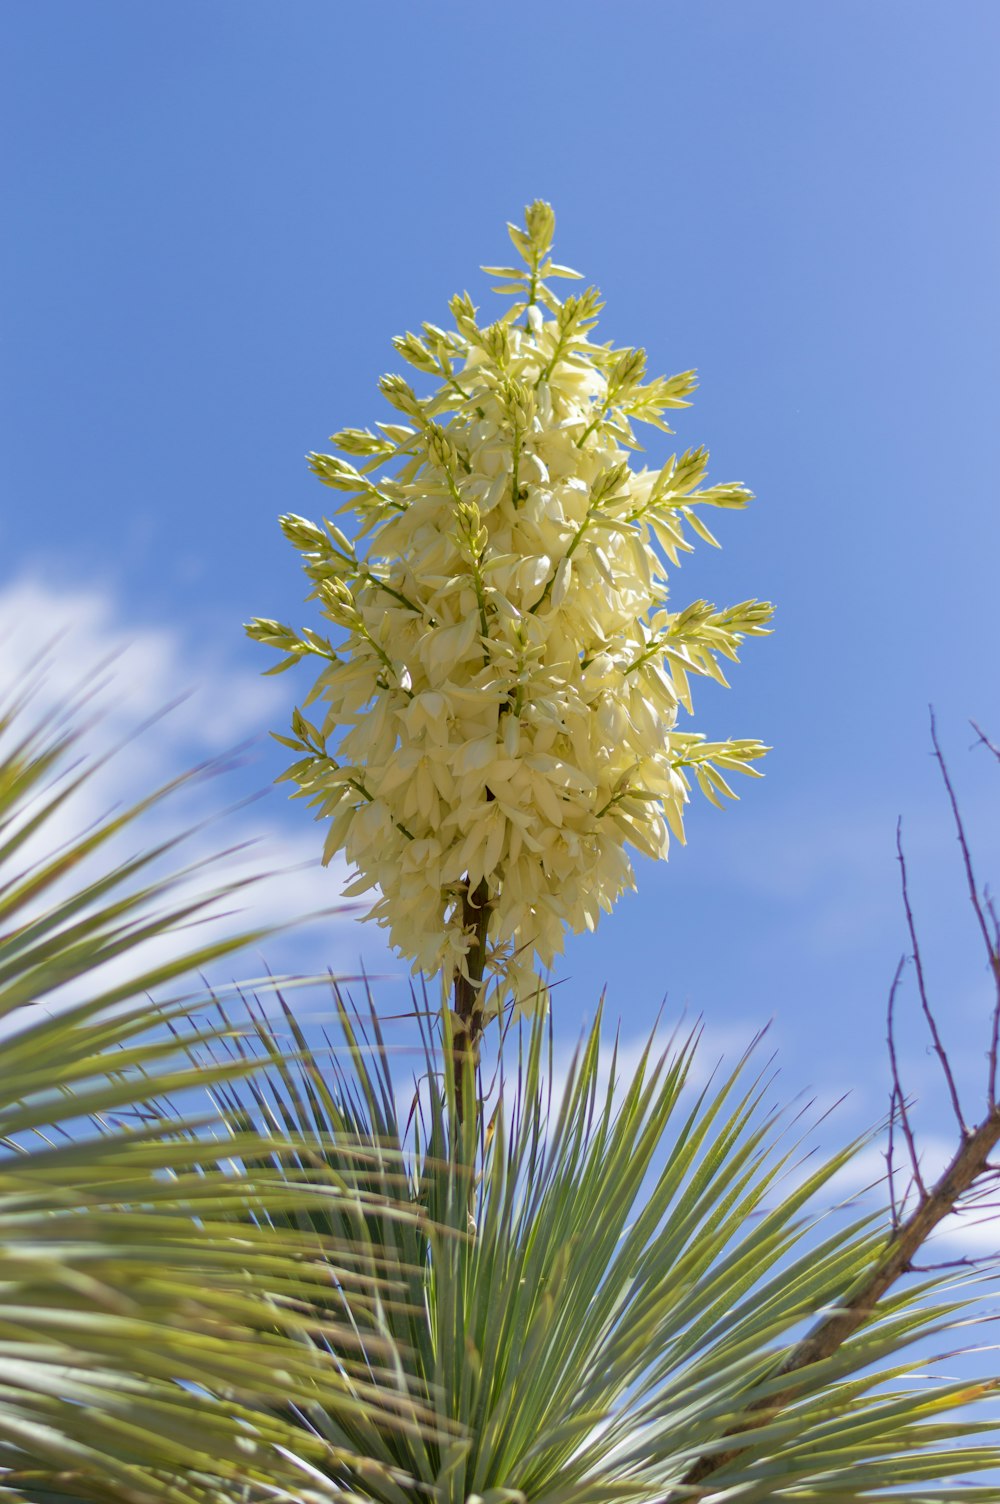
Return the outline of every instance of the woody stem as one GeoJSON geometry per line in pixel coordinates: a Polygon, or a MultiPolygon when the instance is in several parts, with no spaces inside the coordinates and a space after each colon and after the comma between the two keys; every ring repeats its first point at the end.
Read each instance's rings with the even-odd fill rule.
{"type": "Polygon", "coordinates": [[[459,1122],[463,1120],[465,1107],[463,1086],[464,1064],[469,1057],[474,1067],[477,1062],[479,1043],[483,1030],[483,989],[490,908],[488,883],[484,877],[473,891],[466,882],[462,895],[462,920],[464,929],[473,931],[474,939],[467,956],[468,976],[457,970],[454,979],[454,1004],[455,1026],[454,1054],[456,1099],[459,1122]]]}

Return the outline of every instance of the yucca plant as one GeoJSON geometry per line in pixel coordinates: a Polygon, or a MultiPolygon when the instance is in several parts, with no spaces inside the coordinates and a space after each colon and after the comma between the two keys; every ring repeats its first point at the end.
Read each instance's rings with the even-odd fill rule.
{"type": "MultiPolygon", "coordinates": [[[[358,1017],[338,998],[339,1023],[349,1048],[310,1048],[290,1011],[282,1029],[260,1017],[239,1045],[269,1064],[252,1084],[228,1084],[217,1091],[223,1122],[238,1133],[251,1122],[274,1135],[273,1169],[296,1178],[284,1144],[292,1133],[338,1165],[337,1142],[369,1145],[369,1194],[389,1197],[397,1188],[400,1159],[408,1163],[411,1199],[429,1215],[424,1224],[395,1221],[379,1228],[375,1242],[409,1292],[405,1306],[373,1308],[375,1337],[411,1357],[429,1405],[458,1433],[444,1444],[387,1425],[377,1407],[342,1416],[311,1406],[301,1423],[343,1450],[413,1476],[417,1488],[361,1477],[346,1460],[331,1471],[334,1484],[386,1504],[421,1498],[494,1504],[606,1504],[610,1501],[817,1499],[867,1502],[901,1490],[910,1501],[995,1500],[996,1488],[944,1480],[1000,1466],[995,1423],[971,1407],[999,1386],[935,1380],[925,1374],[927,1343],[954,1347],[974,1308],[969,1271],[932,1274],[868,1300],[900,1237],[881,1212],[829,1204],[831,1178],[851,1164],[860,1142],[810,1168],[800,1120],[770,1106],[770,1075],[748,1056],[719,1081],[697,1085],[695,1033],[655,1056],[651,1041],[632,1078],[617,1083],[616,1051],[602,1072],[599,1014],[554,1097],[550,1037],[540,1020],[525,1026],[484,1118],[457,1116],[450,1052],[426,1032],[422,1087],[413,1098],[395,1080],[378,1033],[366,1046],[358,1017]],[[854,1328],[827,1350],[821,1334],[854,1308],[854,1328]]],[[[332,1207],[320,1222],[325,1237],[347,1237],[352,1225],[332,1207]]],[[[370,1381],[394,1398],[397,1384],[384,1367],[370,1381]]]]}
{"type": "MultiPolygon", "coordinates": [[[[369,1237],[360,1278],[355,1237],[340,1243],[278,1227],[285,1204],[335,1203],[361,1228],[369,1214],[348,1151],[332,1163],[304,1165],[292,1187],[247,1172],[240,1156],[259,1157],[262,1146],[251,1133],[233,1138],[226,1163],[206,1165],[191,1093],[246,1073],[245,1058],[193,1065],[179,1047],[177,1029],[218,1049],[221,1025],[196,1023],[205,990],[176,992],[179,981],[263,934],[242,933],[194,947],[183,931],[240,885],[236,883],[185,897],[192,871],[150,877],[146,869],[174,843],[99,868],[110,842],[176,786],[104,819],[48,856],[22,867],[22,860],[68,812],[96,765],[70,762],[77,735],[65,715],[35,724],[22,704],[0,716],[0,1394],[0,1494],[35,1503],[50,1498],[193,1502],[305,1496],[311,1465],[329,1462],[329,1447],[280,1418],[281,1403],[316,1401],[342,1418],[373,1403],[367,1377],[378,1360],[373,1320],[363,1340],[356,1324],[335,1326],[318,1296],[336,1279],[343,1309],[365,1310],[375,1290],[380,1311],[404,1296],[394,1251],[389,1278],[369,1237]],[[105,963],[125,960],[152,938],[171,942],[166,961],[137,963],[125,980],[110,980],[105,963]],[[338,1342],[339,1366],[330,1365],[316,1339],[318,1322],[338,1342]],[[173,1104],[160,1112],[151,1102],[155,1092],[173,1104]]],[[[378,1390],[379,1411],[404,1428],[419,1423],[421,1412],[398,1381],[392,1398],[378,1390]]],[[[379,1226],[421,1215],[385,1188],[379,1202],[379,1226]]]]}
{"type": "Polygon", "coordinates": [[[483,268],[503,279],[493,290],[513,299],[493,322],[482,322],[467,293],[450,300],[453,329],[426,323],[392,343],[430,392],[420,396],[401,375],[384,375],[378,387],[394,412],[377,430],[344,428],[330,442],[350,458],[312,453],[310,467],[351,519],[352,539],[333,520],[283,516],[282,530],[299,552],[328,636],[266,619],[249,625],[251,637],[283,653],[271,674],[309,661],[318,674],[282,743],[294,756],[285,774],[324,824],[324,862],[341,850],[358,873],[346,893],[376,892],[371,914],[415,971],[454,990],[453,1028],[472,1046],[506,1001],[526,1012],[546,1002],[541,973],[562,950],[567,929],[592,929],[635,879],[627,848],[666,859],[672,837],[684,841],[684,811],[693,784],[715,805],[736,797],[729,776],[753,773],[766,748],[754,738],[714,742],[682,725],[698,677],[726,684],[721,660],[735,661],[744,638],[766,634],[771,605],[753,599],[720,609],[701,599],[675,609],[672,574],[694,538],[717,544],[704,515],[746,507],[752,494],[739,482],[705,484],[709,452],[701,446],[640,468],[637,425],[670,434],[667,420],[697,385],[693,370],[647,380],[645,351],[598,341],[599,290],[558,298],[553,285],[581,275],[553,260],[554,212],[538,200],[509,231],[521,266],[483,268]]]}
{"type": "Polygon", "coordinates": [[[758,742],[711,744],[674,726],[692,672],[721,676],[717,660],[765,625],[768,607],[669,609],[651,535],[672,562],[704,505],[742,506],[742,486],[700,488],[703,450],[637,474],[624,458],[635,418],[655,423],[691,389],[690,376],[644,383],[642,354],[593,342],[596,293],[562,303],[550,292],[552,211],[537,203],[512,236],[527,269],[501,269],[520,302],[485,329],[467,299],[454,299],[455,333],[429,326],[397,347],[444,386],[428,399],[391,377],[382,389],[410,421],[338,436],[362,467],[316,455],[317,473],[352,497],[385,552],[362,558],[334,524],[287,523],[342,643],[261,622],[254,635],[325,661],[314,695],[329,703],[321,728],[295,712],[291,777],[329,823],[327,854],[345,846],[402,950],[455,991],[439,1010],[420,1000],[418,1082],[399,1085],[371,997],[362,1016],[335,990],[336,1039],[311,1040],[274,988],[277,1020],[253,997],[161,993],[251,936],[191,948],[179,932],[233,885],[199,898],[148,870],[174,843],[86,878],[86,864],[162,793],[17,870],[87,772],[48,785],[73,737],[53,726],[19,737],[17,713],[0,726],[15,742],[0,760],[0,1316],[0,1490],[26,1504],[62,1499],[213,1504],[359,1499],[378,1504],[680,1504],[684,1500],[995,1500],[996,1487],[968,1480],[1000,1465],[995,1423],[977,1418],[1000,1383],[945,1382],[921,1372],[927,1345],[951,1345],[975,1312],[977,1270],[912,1272],[913,1260],[937,1225],[992,1184],[999,1132],[1000,948],[993,911],[980,900],[960,823],[971,893],[997,986],[986,1117],[968,1127],[935,1029],[961,1129],[955,1157],[933,1185],[924,1180],[895,1066],[892,1116],[911,1152],[912,1185],[884,1214],[825,1204],[859,1144],[810,1169],[798,1122],[770,1106],[770,1078],[748,1058],[706,1085],[695,1068],[696,1034],[646,1052],[628,1080],[603,1067],[599,1013],[559,1088],[536,964],[558,953],[564,924],[591,924],[631,879],[625,844],[663,856],[693,780],[715,798],[765,750],[758,742]],[[153,939],[171,941],[170,958],[113,983],[101,969],[153,939]],[[402,467],[379,485],[367,475],[386,459],[402,467]]]}
{"type": "MultiPolygon", "coordinates": [[[[779,1144],[780,1120],[746,1061],[721,1086],[689,1091],[693,1039],[657,1060],[649,1050],[619,1096],[600,1086],[599,1020],[574,1063],[566,1091],[547,1106],[543,972],[561,950],[566,928],[592,928],[634,879],[627,847],[665,858],[693,784],[718,805],[732,772],[753,773],[766,748],[756,739],[712,743],[680,725],[695,675],[725,682],[720,661],[767,629],[771,608],[754,600],[718,610],[703,600],[676,609],[671,586],[691,534],[712,543],[704,508],[743,508],[751,494],[739,483],[704,485],[708,453],[702,447],[648,467],[633,464],[639,422],[669,433],[665,416],[694,390],[694,372],[646,380],[644,351],[596,339],[601,300],[594,288],[560,300],[552,281],[578,275],[552,258],[555,215],[543,201],[509,227],[519,265],[485,268],[514,302],[486,323],[466,293],[449,304],[454,328],[428,323],[392,342],[425,391],[396,375],[382,377],[392,421],[333,436],[339,454],[310,455],[353,535],[332,520],[284,516],[284,533],[298,550],[330,637],[266,618],[249,634],[284,654],[271,673],[310,659],[319,672],[284,737],[294,757],[285,775],[325,826],[324,860],[343,850],[355,870],[350,895],[374,891],[372,917],[425,979],[439,978],[441,1030],[426,1036],[425,1085],[411,1114],[398,1101],[378,1033],[364,1049],[347,1007],[339,1013],[351,1060],[304,1057],[293,1065],[259,1019],[257,1048],[268,1059],[267,1084],[219,1094],[224,1125],[273,1131],[275,1171],[299,1173],[283,1137],[312,1134],[315,1153],[338,1165],[338,1142],[367,1144],[372,1196],[396,1188],[402,1158],[413,1204],[428,1215],[378,1228],[411,1297],[403,1312],[379,1310],[373,1333],[403,1355],[412,1355],[428,1406],[459,1433],[444,1444],[387,1429],[377,1409],[346,1421],[315,1411],[307,1420],[335,1445],[412,1474],[414,1485],[365,1483],[346,1462],[329,1476],[387,1504],[421,1497],[457,1504],[996,1498],[996,1488],[943,1481],[1000,1465],[994,1430],[966,1408],[997,1387],[926,1380],[912,1344],[946,1340],[969,1317],[968,1290],[943,1272],[903,1279],[932,1230],[991,1177],[989,1155],[1000,1139],[996,1096],[998,997],[987,1115],[975,1130],[962,1122],[953,1163],[933,1186],[924,1182],[914,1149],[911,1190],[884,1216],[822,1213],[822,1193],[852,1150],[807,1174],[779,1144]],[[507,1041],[496,1096],[473,1073],[483,1043],[513,1017],[524,1032],[516,1071],[507,1041]]],[[[893,1120],[913,1150],[906,1099],[894,1078],[893,1120]]],[[[992,968],[1000,986],[1000,943],[978,908],[992,968]]]]}

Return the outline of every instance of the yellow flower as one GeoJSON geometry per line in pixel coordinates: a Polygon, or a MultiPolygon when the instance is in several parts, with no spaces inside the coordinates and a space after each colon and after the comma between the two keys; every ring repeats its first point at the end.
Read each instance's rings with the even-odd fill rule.
{"type": "Polygon", "coordinates": [[[569,929],[591,929],[634,879],[626,847],[665,858],[671,831],[681,840],[691,777],[709,798],[734,797],[723,772],[748,771],[766,749],[755,740],[713,744],[676,727],[678,712],[691,710],[691,676],[723,678],[717,656],[734,659],[742,638],[765,631],[771,608],[753,600],[721,612],[701,601],[674,612],[667,597],[667,570],[698,536],[714,542],[697,509],[743,507],[751,495],[741,484],[703,486],[707,456],[701,448],[669,459],[659,470],[631,468],[635,420],[667,430],[664,412],[687,404],[694,373],[645,381],[645,353],[600,345],[592,337],[601,300],[595,289],[561,303],[546,280],[571,273],[548,260],[555,219],[549,206],[536,202],[510,234],[525,270],[504,269],[504,288],[516,301],[497,323],[482,328],[467,297],[451,301],[457,328],[398,338],[394,346],[435,388],[423,397],[398,376],[383,377],[380,390],[407,421],[333,436],[359,466],[328,455],[310,455],[311,468],[357,522],[353,545],[335,524],[283,518],[284,532],[301,552],[320,610],[339,634],[335,642],[270,621],[251,624],[250,635],[286,651],[279,670],[311,654],[323,665],[307,702],[319,725],[295,713],[288,777],[328,825],[324,861],[342,850],[359,874],[348,892],[378,891],[371,915],[417,971],[440,974],[445,988],[471,965],[468,897],[478,891],[489,912],[482,1003],[493,1012],[509,997],[522,1009],[545,1003],[536,970],[551,965],[569,929]]]}

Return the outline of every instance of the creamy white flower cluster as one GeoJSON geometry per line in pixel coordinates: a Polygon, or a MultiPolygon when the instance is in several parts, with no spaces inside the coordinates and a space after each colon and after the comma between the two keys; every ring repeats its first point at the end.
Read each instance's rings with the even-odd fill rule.
{"type": "Polygon", "coordinates": [[[454,330],[427,325],[394,341],[396,350],[437,388],[422,398],[398,375],[379,383],[400,421],[338,432],[331,441],[348,459],[313,453],[310,467],[359,520],[353,542],[335,525],[286,516],[282,528],[300,552],[324,616],[340,631],[336,641],[259,619],[250,635],[285,652],[274,673],[310,655],[322,668],[306,702],[322,707],[315,724],[296,710],[287,744],[297,756],[287,773],[327,823],[324,862],[342,850],[358,874],[345,895],[378,890],[370,915],[388,929],[391,943],[425,975],[469,976],[470,900],[488,925],[484,1011],[493,1013],[507,996],[530,1008],[542,994],[535,974],[562,950],[565,928],[590,928],[634,880],[627,847],[665,858],[670,832],[683,841],[682,813],[693,777],[712,802],[733,794],[724,774],[744,770],[767,749],[754,740],[707,744],[697,733],[674,729],[679,706],[691,711],[689,677],[706,674],[725,684],[716,655],[734,658],[743,635],[763,632],[771,608],[754,600],[720,611],[700,600],[680,611],[669,609],[663,555],[675,566],[691,532],[714,544],[697,507],[743,507],[751,494],[740,484],[702,486],[708,455],[701,448],[670,458],[661,469],[632,469],[635,419],[669,432],[662,413],[687,404],[694,373],[645,382],[644,352],[594,343],[593,330],[601,304],[595,288],[559,301],[546,279],[578,276],[549,258],[555,215],[537,201],[510,234],[524,267],[486,268],[516,300],[499,321],[483,328],[467,294],[451,300],[454,330]]]}

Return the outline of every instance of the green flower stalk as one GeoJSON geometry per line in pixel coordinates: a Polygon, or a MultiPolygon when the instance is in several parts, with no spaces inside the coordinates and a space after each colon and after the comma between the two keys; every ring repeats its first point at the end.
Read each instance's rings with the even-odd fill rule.
{"type": "Polygon", "coordinates": [[[395,374],[379,383],[398,420],[333,435],[339,455],[311,454],[310,467],[354,518],[354,542],[334,523],[284,516],[282,530],[302,555],[312,594],[338,640],[259,619],[247,631],[285,654],[272,673],[310,656],[320,672],[304,704],[318,706],[313,722],[297,709],[286,744],[296,756],[285,774],[326,823],[324,862],[343,851],[357,873],[345,895],[378,894],[370,912],[415,969],[455,987],[455,1023],[473,1038],[507,1000],[527,1012],[545,1000],[537,974],[562,950],[566,929],[591,929],[635,879],[627,848],[666,858],[671,833],[683,842],[683,814],[693,781],[714,804],[735,796],[726,775],[751,771],[766,747],[753,739],[715,743],[676,725],[679,710],[692,711],[691,676],[726,682],[718,659],[735,659],[742,638],[765,632],[772,608],[754,599],[720,611],[703,601],[673,610],[665,574],[697,537],[714,544],[702,508],[743,508],[751,495],[740,483],[705,485],[708,454],[701,448],[674,455],[660,468],[632,468],[636,421],[670,432],[663,414],[688,405],[695,373],[646,380],[644,351],[595,342],[600,296],[594,287],[560,301],[549,282],[579,275],[551,259],[554,211],[537,201],[510,235],[523,266],[485,268],[514,301],[497,321],[483,326],[467,293],[451,300],[452,330],[428,324],[393,341],[396,349],[435,389],[425,397],[395,374]]]}

